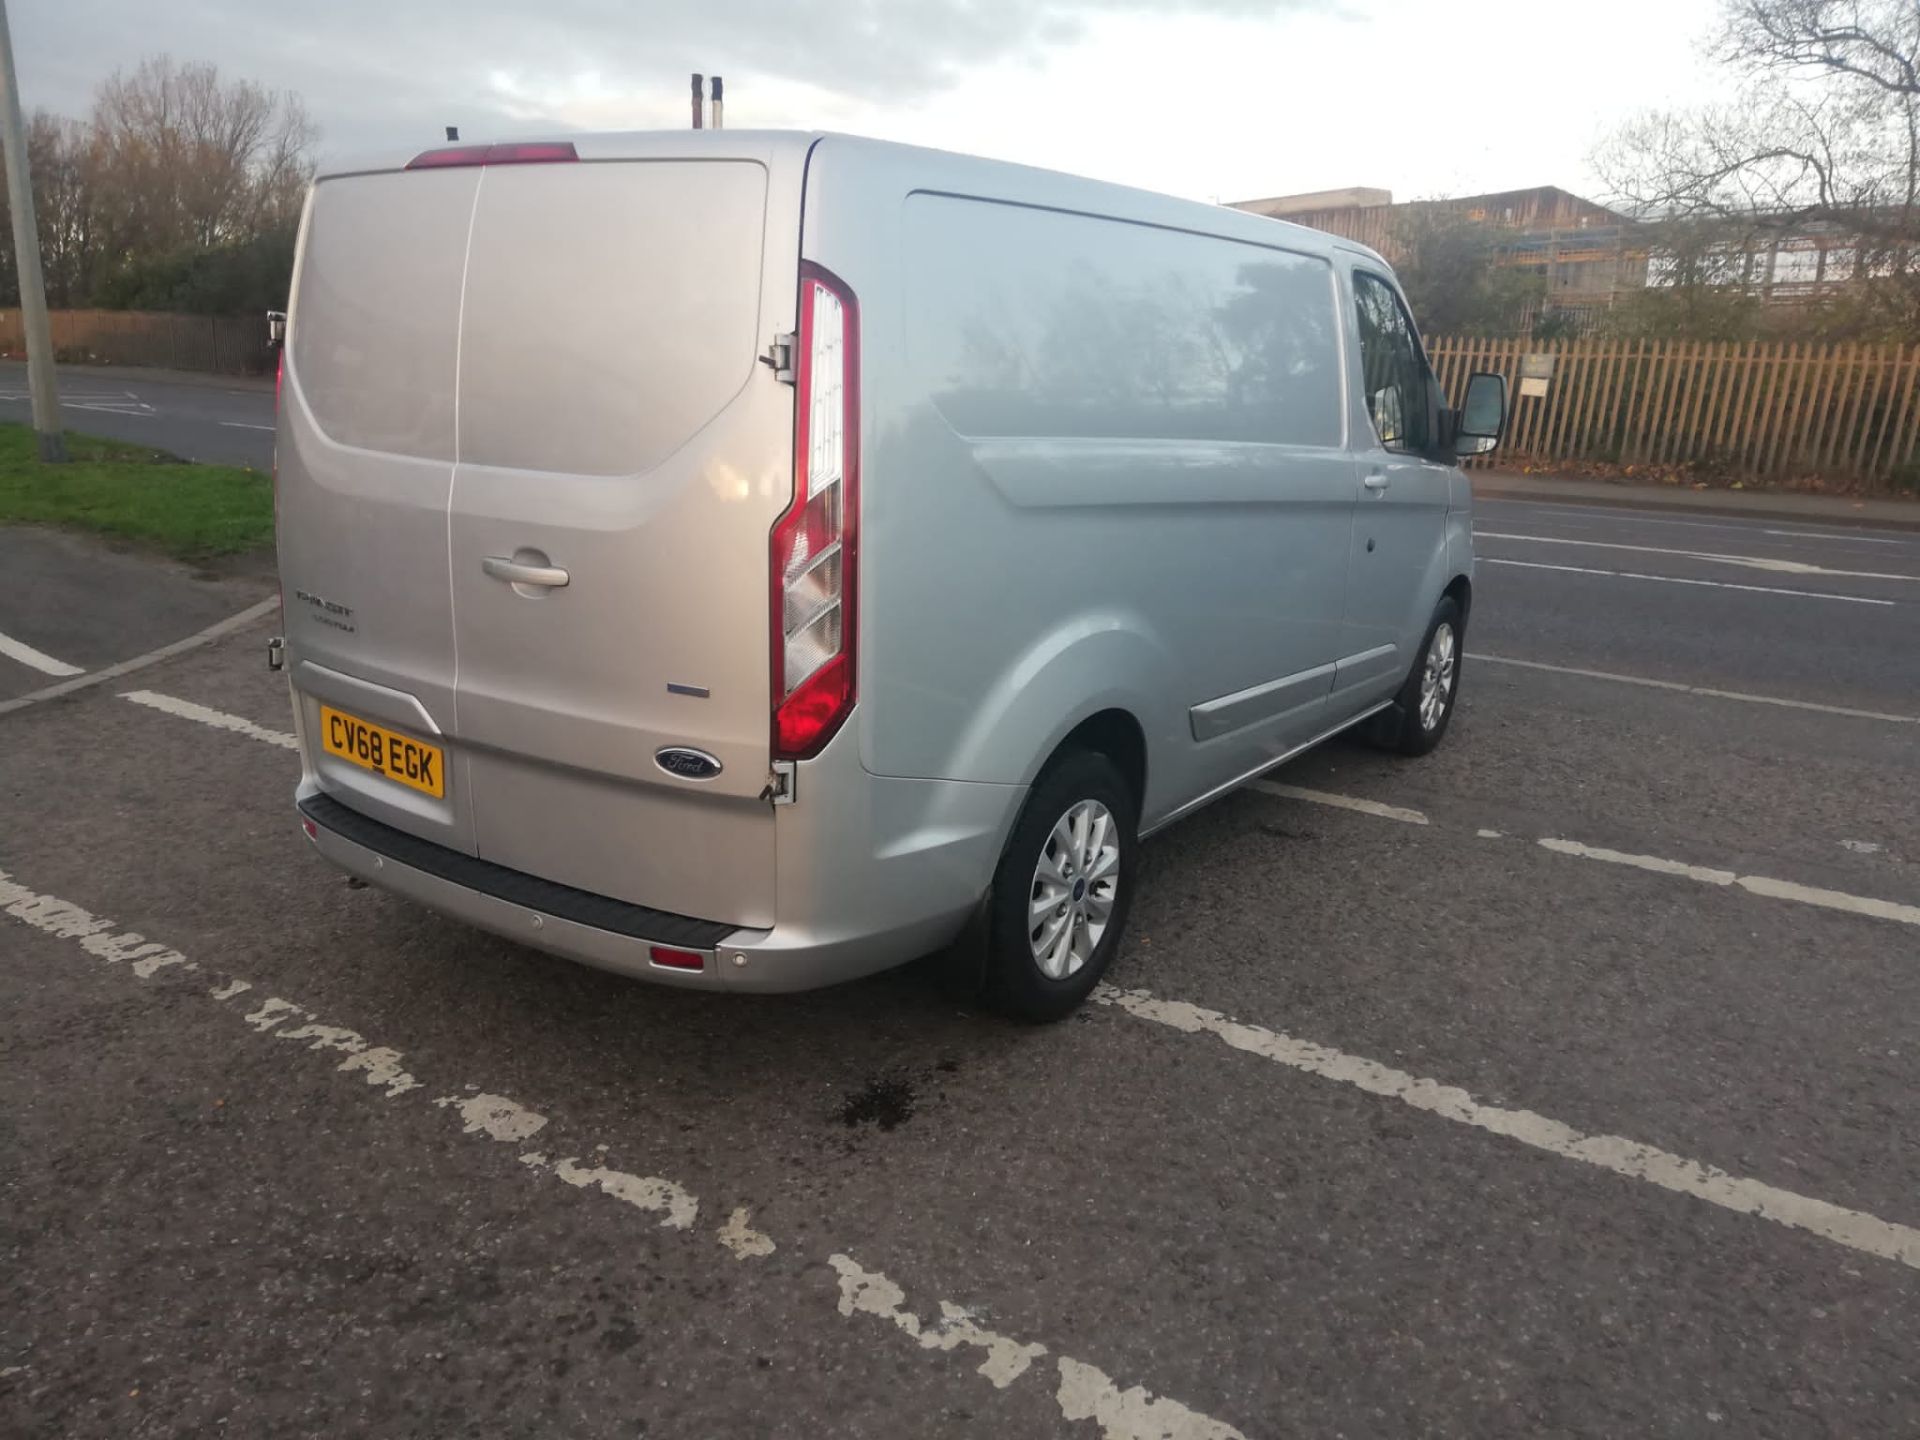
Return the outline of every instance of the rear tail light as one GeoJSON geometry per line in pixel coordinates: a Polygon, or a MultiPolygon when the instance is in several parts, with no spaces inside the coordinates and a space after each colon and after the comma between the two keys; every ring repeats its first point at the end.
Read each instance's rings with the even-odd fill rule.
{"type": "Polygon", "coordinates": [[[819,753],[842,724],[855,701],[856,555],[858,508],[858,311],[851,293],[837,278],[809,263],[801,266],[796,365],[795,490],[790,506],[774,528],[771,544],[773,751],[775,760],[801,760],[819,753]]]}
{"type": "Polygon", "coordinates": [[[488,145],[466,145],[429,150],[414,157],[405,168],[409,170],[502,164],[578,161],[577,151],[571,142],[523,142],[488,145]]]}

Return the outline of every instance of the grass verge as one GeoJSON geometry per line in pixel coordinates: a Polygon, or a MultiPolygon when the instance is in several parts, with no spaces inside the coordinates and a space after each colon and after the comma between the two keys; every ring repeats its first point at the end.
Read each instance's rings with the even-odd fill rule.
{"type": "Polygon", "coordinates": [[[193,464],[147,447],[67,433],[68,463],[53,466],[38,461],[35,435],[27,424],[0,423],[0,523],[36,523],[94,532],[150,546],[182,560],[195,561],[263,549],[273,543],[273,494],[269,475],[239,467],[193,464]]]}

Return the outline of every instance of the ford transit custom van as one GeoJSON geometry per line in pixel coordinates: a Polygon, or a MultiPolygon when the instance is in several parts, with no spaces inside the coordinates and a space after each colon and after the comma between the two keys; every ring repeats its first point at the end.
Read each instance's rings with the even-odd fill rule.
{"type": "Polygon", "coordinates": [[[277,436],[277,528],[305,834],[326,859],[367,881],[528,945],[666,984],[758,992],[818,987],[961,945],[999,1007],[1030,1019],[1063,1016],[1092,990],[1121,940],[1143,837],[1330,735],[1363,722],[1382,745],[1417,755],[1441,741],[1456,702],[1473,584],[1469,488],[1456,457],[1492,449],[1505,423],[1504,381],[1476,375],[1457,409],[1439,391],[1398,284],[1381,257],[1350,241],[1257,216],[997,162],[836,135],[692,131],[449,147],[336,167],[316,179],[304,215],[283,353],[277,436]]]}

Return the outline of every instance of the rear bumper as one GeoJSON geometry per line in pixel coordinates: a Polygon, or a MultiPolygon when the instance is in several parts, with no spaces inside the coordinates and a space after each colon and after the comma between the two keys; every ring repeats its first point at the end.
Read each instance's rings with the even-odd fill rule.
{"type": "Polygon", "coordinates": [[[907,887],[920,893],[910,909],[878,897],[902,895],[884,884],[892,874],[860,874],[866,866],[834,867],[837,896],[813,895],[809,920],[754,930],[655,910],[559,885],[466,855],[370,819],[325,793],[309,777],[295,797],[304,831],[321,856],[348,873],[462,922],[553,954],[650,982],[693,989],[772,993],[820,988],[884,970],[939,949],[959,933],[991,874],[998,821],[986,823],[961,846],[938,842],[918,852],[944,883],[907,887]],[[651,958],[656,945],[700,955],[700,970],[663,967],[651,958]],[[846,896],[865,893],[867,904],[845,904],[846,896]]]}

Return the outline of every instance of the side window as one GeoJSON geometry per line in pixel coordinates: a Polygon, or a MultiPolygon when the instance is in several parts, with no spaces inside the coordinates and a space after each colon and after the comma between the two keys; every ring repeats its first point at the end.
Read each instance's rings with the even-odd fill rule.
{"type": "Polygon", "coordinates": [[[1420,453],[1428,447],[1427,389],[1424,364],[1414,338],[1412,325],[1392,288],[1378,277],[1355,270],[1353,282],[1357,310],[1365,402],[1381,443],[1387,450],[1420,453]]]}

